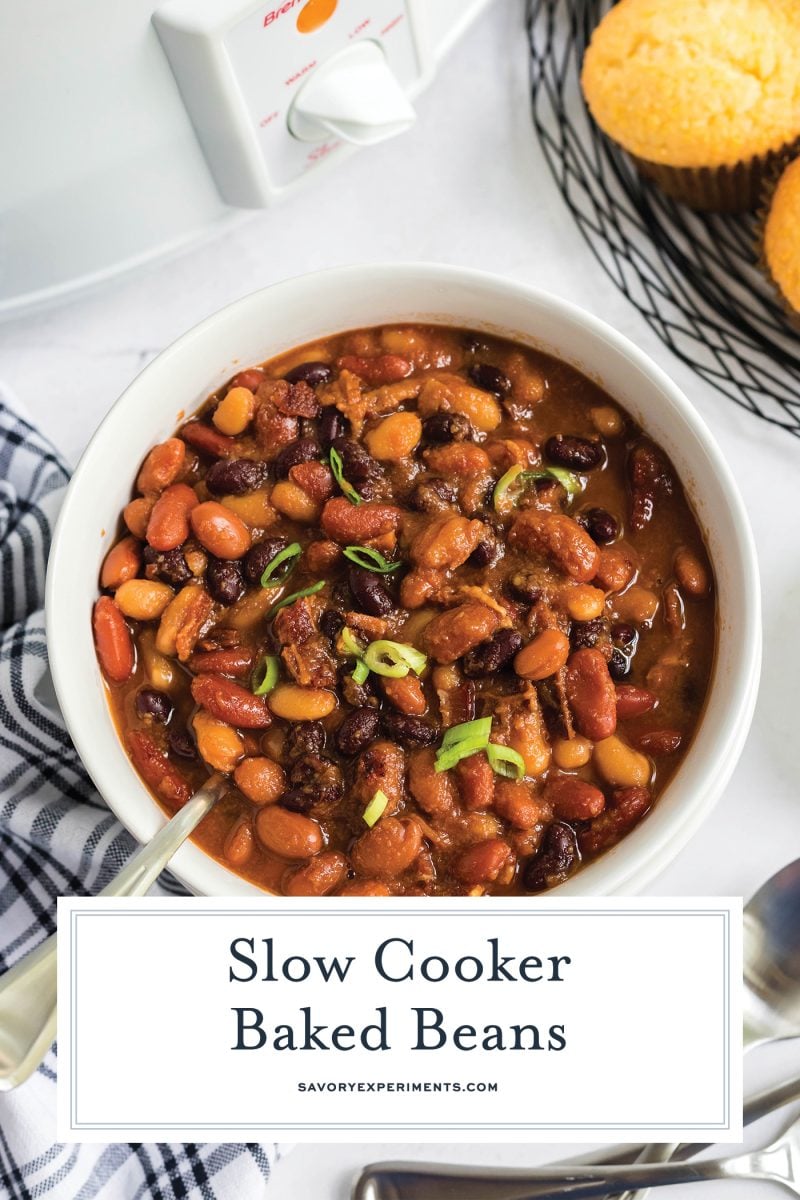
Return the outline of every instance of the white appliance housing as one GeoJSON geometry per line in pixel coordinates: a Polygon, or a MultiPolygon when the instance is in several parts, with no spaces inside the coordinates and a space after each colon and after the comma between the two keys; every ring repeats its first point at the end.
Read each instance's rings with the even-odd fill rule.
{"type": "Polygon", "coordinates": [[[401,133],[414,122],[411,100],[432,80],[441,57],[490,0],[163,0],[129,0],[110,6],[102,0],[76,0],[67,7],[58,0],[4,0],[0,24],[0,317],[17,315],[204,238],[248,209],[270,206],[313,182],[323,183],[328,170],[353,150],[401,133]]]}

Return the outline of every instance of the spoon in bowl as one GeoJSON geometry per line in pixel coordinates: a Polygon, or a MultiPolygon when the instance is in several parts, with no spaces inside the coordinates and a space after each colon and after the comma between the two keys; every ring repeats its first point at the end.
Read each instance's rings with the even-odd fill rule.
{"type": "MultiPolygon", "coordinates": [[[[57,935],[53,934],[0,977],[0,1092],[9,1091],[24,1082],[42,1061],[56,1034],[56,957],[57,935]]],[[[107,897],[143,896],[180,847],[230,786],[225,776],[215,773],[156,835],[130,861],[99,895],[107,897]]]]}

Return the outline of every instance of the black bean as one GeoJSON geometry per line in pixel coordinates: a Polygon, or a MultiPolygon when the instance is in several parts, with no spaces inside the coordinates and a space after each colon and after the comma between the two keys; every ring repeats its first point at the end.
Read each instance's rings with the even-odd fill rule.
{"type": "Polygon", "coordinates": [[[279,798],[277,802],[280,806],[297,813],[308,813],[314,805],[316,798],[312,790],[297,787],[290,789],[283,793],[279,798]]]}
{"type": "Polygon", "coordinates": [[[285,380],[290,383],[304,382],[313,388],[332,379],[333,370],[330,365],[320,361],[308,361],[293,368],[284,376],[285,380]]]}
{"type": "Polygon", "coordinates": [[[605,509],[599,507],[595,507],[584,511],[577,518],[578,522],[595,542],[601,545],[609,544],[617,538],[619,531],[618,523],[615,517],[605,509]]]}
{"type": "Polygon", "coordinates": [[[571,626],[570,635],[571,646],[573,650],[594,647],[600,639],[606,633],[607,625],[604,617],[597,617],[587,621],[573,621],[571,626]]]}
{"type": "Polygon", "coordinates": [[[168,695],[154,688],[144,687],[137,693],[135,701],[136,712],[140,718],[154,721],[161,724],[168,724],[173,712],[173,705],[168,695]]]}
{"type": "Polygon", "coordinates": [[[558,434],[547,439],[544,446],[544,452],[548,462],[576,471],[588,471],[600,465],[605,457],[602,443],[581,437],[558,434]]]}
{"type": "Polygon", "coordinates": [[[384,472],[380,465],[367,451],[361,444],[349,438],[343,437],[337,437],[332,444],[341,457],[344,477],[360,491],[364,484],[375,481],[383,476],[384,472]]]}
{"type": "Polygon", "coordinates": [[[638,639],[638,635],[634,626],[626,622],[618,622],[611,628],[611,638],[614,643],[620,646],[628,646],[635,643],[638,639]]]}
{"type": "Polygon", "coordinates": [[[170,749],[177,757],[188,760],[196,759],[197,755],[195,744],[189,732],[184,728],[175,727],[170,729],[168,736],[168,741],[170,749]]]}
{"type": "Polygon", "coordinates": [[[437,412],[425,420],[423,427],[423,438],[430,442],[439,443],[458,442],[469,440],[475,435],[470,421],[465,415],[458,413],[437,412]]]}
{"type": "Polygon", "coordinates": [[[470,379],[481,389],[494,394],[499,398],[506,396],[510,393],[512,385],[510,379],[499,369],[487,363],[479,363],[471,366],[468,372],[470,379]]]}
{"type": "Polygon", "coordinates": [[[353,709],[344,720],[337,733],[337,746],[341,753],[347,755],[355,755],[365,748],[376,737],[380,721],[379,713],[375,708],[367,707],[353,709]]]}
{"type": "Polygon", "coordinates": [[[175,586],[180,586],[192,578],[192,574],[187,564],[182,550],[178,549],[162,552],[158,552],[146,544],[143,553],[144,560],[147,564],[155,566],[158,577],[175,586]]]}
{"type": "Polygon", "coordinates": [[[608,662],[608,672],[615,681],[623,680],[630,672],[631,668],[631,658],[625,655],[620,649],[615,647],[608,662]]]}
{"type": "Polygon", "coordinates": [[[355,707],[371,706],[377,708],[379,702],[374,690],[371,675],[362,684],[356,683],[351,674],[351,663],[347,666],[342,668],[339,681],[342,695],[346,703],[355,707]]]}
{"type": "Polygon", "coordinates": [[[222,560],[209,556],[205,579],[208,590],[214,600],[224,605],[231,605],[241,598],[245,591],[246,587],[241,564],[237,561],[230,561],[222,560]]]}
{"type": "Polygon", "coordinates": [[[266,463],[251,459],[217,460],[207,471],[205,481],[208,491],[214,495],[241,495],[261,487],[268,477],[268,467],[266,463]]]}
{"type": "Polygon", "coordinates": [[[319,627],[321,632],[332,641],[335,639],[345,624],[345,618],[341,613],[333,609],[326,609],[322,614],[319,621],[319,627]]]}
{"type": "Polygon", "coordinates": [[[509,595],[514,599],[529,605],[536,603],[542,597],[542,587],[536,576],[520,571],[509,577],[505,585],[509,595]]]}
{"type": "Polygon", "coordinates": [[[564,822],[555,822],[549,826],[544,836],[542,845],[538,853],[528,861],[523,873],[523,884],[527,891],[534,892],[542,891],[564,882],[577,866],[580,858],[575,831],[564,822]]]}
{"type": "Polygon", "coordinates": [[[275,476],[280,479],[287,477],[291,468],[299,464],[315,460],[320,460],[323,456],[323,452],[319,442],[312,438],[299,438],[285,445],[274,461],[275,476]]]}
{"type": "Polygon", "coordinates": [[[334,441],[345,436],[348,430],[349,423],[342,413],[332,405],[323,408],[318,421],[318,437],[326,452],[334,441]]]}
{"type": "Polygon", "coordinates": [[[496,673],[506,666],[521,647],[523,642],[521,635],[513,629],[501,629],[489,640],[475,647],[466,654],[461,661],[462,672],[470,679],[496,673]]]}
{"type": "Polygon", "coordinates": [[[341,768],[330,759],[318,754],[311,754],[297,760],[291,769],[289,778],[293,787],[310,791],[314,797],[314,803],[328,804],[337,802],[344,793],[344,781],[341,768]]]}
{"type": "Polygon", "coordinates": [[[348,583],[358,609],[371,616],[386,616],[395,609],[395,603],[380,576],[372,572],[354,566],[349,568],[348,575],[348,583]]]}
{"type": "Polygon", "coordinates": [[[244,571],[247,580],[252,584],[260,584],[261,577],[272,559],[281,551],[287,548],[288,540],[278,537],[269,537],[252,546],[243,559],[244,571]]]}
{"type": "Polygon", "coordinates": [[[500,546],[497,539],[493,536],[486,538],[479,542],[469,557],[468,564],[475,567],[484,568],[489,566],[496,562],[501,552],[500,546]]]}
{"type": "Polygon", "coordinates": [[[409,496],[407,502],[415,511],[430,513],[440,511],[449,505],[455,503],[457,496],[456,489],[442,478],[430,478],[416,484],[409,496]]]}
{"type": "Polygon", "coordinates": [[[468,353],[474,353],[483,347],[484,344],[481,338],[478,334],[471,332],[467,332],[464,336],[464,346],[468,353]]]}
{"type": "Polygon", "coordinates": [[[284,748],[287,755],[290,759],[295,759],[309,755],[318,755],[324,748],[326,737],[324,726],[319,721],[308,721],[291,724],[286,734],[284,748]]]}
{"type": "Polygon", "coordinates": [[[439,737],[439,729],[418,717],[391,710],[385,710],[382,715],[382,722],[387,734],[393,739],[407,748],[432,745],[439,737]]]}

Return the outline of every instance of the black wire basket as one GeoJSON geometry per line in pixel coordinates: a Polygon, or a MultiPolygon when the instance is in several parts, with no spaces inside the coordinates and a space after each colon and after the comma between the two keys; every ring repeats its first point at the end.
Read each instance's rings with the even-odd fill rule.
{"type": "Polygon", "coordinates": [[[778,298],[758,268],[756,217],[694,213],[669,199],[657,187],[640,176],[624,152],[602,134],[589,115],[579,85],[580,66],[592,31],[611,4],[609,0],[528,0],[533,122],[552,174],[589,248],[616,285],[645,318],[666,346],[722,394],[763,419],[800,437],[800,334],[792,328],[778,298]]]}

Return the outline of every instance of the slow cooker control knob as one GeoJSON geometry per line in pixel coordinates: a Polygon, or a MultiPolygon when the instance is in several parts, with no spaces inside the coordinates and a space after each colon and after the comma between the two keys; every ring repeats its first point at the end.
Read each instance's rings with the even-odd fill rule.
{"type": "Polygon", "coordinates": [[[380,45],[371,41],[361,41],[340,51],[318,67],[299,91],[288,114],[288,127],[293,136],[303,141],[318,142],[333,136],[357,145],[375,144],[407,130],[415,120],[415,112],[388,64],[380,45]]]}

